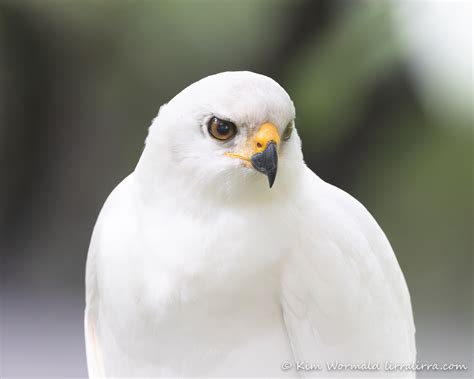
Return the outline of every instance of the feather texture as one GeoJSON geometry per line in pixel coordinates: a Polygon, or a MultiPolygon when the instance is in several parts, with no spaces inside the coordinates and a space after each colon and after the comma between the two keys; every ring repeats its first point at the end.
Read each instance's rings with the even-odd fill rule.
{"type": "Polygon", "coordinates": [[[271,79],[252,72],[218,74],[195,83],[163,107],[151,126],[146,146],[136,170],[112,192],[101,211],[92,238],[87,261],[85,326],[88,366],[90,377],[221,377],[225,376],[296,377],[307,375],[330,375],[327,371],[316,373],[280,369],[282,361],[343,361],[349,363],[371,361],[412,362],[415,358],[414,326],[408,289],[394,254],[383,232],[365,208],[349,195],[319,179],[303,162],[300,140],[296,128],[290,139],[279,146],[278,176],[271,191],[264,176],[224,154],[238,150],[262,123],[271,122],[281,135],[294,116],[294,107],[287,93],[271,79]],[[240,128],[235,138],[228,142],[216,141],[206,133],[206,120],[214,114],[232,121],[240,128]]]}

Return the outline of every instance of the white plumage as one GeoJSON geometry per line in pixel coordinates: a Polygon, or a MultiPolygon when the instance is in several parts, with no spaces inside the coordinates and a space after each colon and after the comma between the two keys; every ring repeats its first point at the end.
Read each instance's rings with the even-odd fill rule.
{"type": "MultiPolygon", "coordinates": [[[[383,232],[365,208],[348,194],[322,181],[303,162],[300,139],[295,129],[288,140],[282,139],[295,117],[294,107],[287,93],[274,81],[264,76],[248,72],[230,72],[211,76],[194,83],[161,108],[150,129],[145,148],[135,171],[114,190],[105,203],[94,230],[87,262],[85,329],[89,372],[91,376],[123,377],[310,376],[335,375],[327,370],[308,372],[281,369],[281,363],[303,361],[322,363],[337,361],[347,363],[380,362],[382,367],[376,376],[386,375],[383,369],[384,361],[403,363],[415,361],[414,326],[408,289],[394,254],[383,232]],[[267,153],[271,144],[278,149],[278,172],[273,188],[269,188],[267,178],[251,166],[259,167],[256,162],[237,159],[230,154],[267,153]],[[222,141],[209,135],[208,126],[213,117],[233,122],[237,133],[232,138],[222,141]],[[267,143],[252,146],[263,125],[268,125],[267,143]]],[[[369,374],[346,371],[335,374],[352,376],[369,374]]],[[[398,372],[397,376],[412,377],[412,372],[398,372]]]]}

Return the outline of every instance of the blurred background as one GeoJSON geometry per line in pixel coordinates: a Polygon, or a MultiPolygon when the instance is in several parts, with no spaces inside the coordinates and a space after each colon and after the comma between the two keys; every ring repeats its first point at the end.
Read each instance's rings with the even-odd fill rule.
{"type": "Polygon", "coordinates": [[[460,372],[419,372],[418,377],[472,377],[473,343],[473,183],[472,176],[473,150],[473,7],[471,1],[344,1],[338,0],[196,1],[0,1],[0,147],[1,325],[0,377],[85,377],[86,371],[83,336],[84,268],[89,240],[98,212],[111,190],[132,171],[140,155],[147,130],[159,107],[189,84],[205,76],[225,70],[251,70],[271,76],[283,85],[294,99],[306,162],[318,175],[355,196],[371,211],[390,239],[410,287],[417,330],[418,360],[425,363],[465,363],[471,370],[460,372]]]}

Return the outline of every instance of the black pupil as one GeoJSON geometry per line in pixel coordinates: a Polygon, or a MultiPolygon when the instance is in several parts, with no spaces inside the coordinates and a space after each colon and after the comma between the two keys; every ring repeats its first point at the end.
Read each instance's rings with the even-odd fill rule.
{"type": "Polygon", "coordinates": [[[230,126],[228,124],[221,122],[219,122],[217,127],[216,130],[220,135],[226,135],[228,134],[230,130],[230,126]]]}

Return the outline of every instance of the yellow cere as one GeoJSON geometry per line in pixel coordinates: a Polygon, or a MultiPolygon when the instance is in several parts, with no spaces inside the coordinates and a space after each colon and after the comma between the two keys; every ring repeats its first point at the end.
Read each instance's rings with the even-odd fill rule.
{"type": "Polygon", "coordinates": [[[253,155],[264,151],[270,142],[274,142],[278,146],[280,145],[281,139],[276,126],[271,123],[265,123],[260,126],[258,130],[249,140],[246,148],[244,149],[247,151],[241,153],[229,152],[225,153],[225,155],[231,158],[236,158],[241,159],[245,161],[249,161],[253,155]]]}

